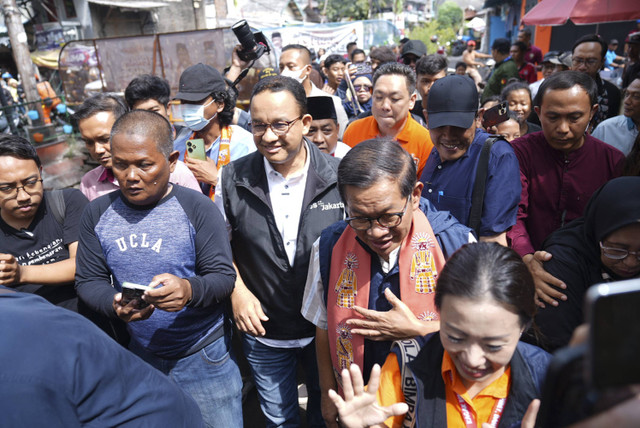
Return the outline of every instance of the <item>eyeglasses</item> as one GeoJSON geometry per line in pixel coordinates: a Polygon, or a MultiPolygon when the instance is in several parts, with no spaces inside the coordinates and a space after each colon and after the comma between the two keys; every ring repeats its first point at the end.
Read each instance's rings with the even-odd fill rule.
{"type": "Polygon", "coordinates": [[[26,181],[22,186],[12,185],[4,185],[0,186],[0,193],[7,198],[11,198],[17,196],[20,188],[21,189],[30,194],[36,191],[40,187],[39,183],[43,182],[43,180],[34,178],[26,181]]]}
{"type": "Polygon", "coordinates": [[[640,251],[636,251],[634,252],[619,248],[608,247],[604,246],[601,241],[599,244],[605,257],[615,260],[622,260],[631,255],[635,256],[638,261],[640,261],[640,251]]]}
{"type": "Polygon", "coordinates": [[[585,59],[585,58],[576,57],[572,57],[572,63],[575,67],[582,64],[586,64],[588,66],[593,66],[597,64],[601,61],[600,59],[592,58],[585,59]]]}
{"type": "Polygon", "coordinates": [[[278,136],[286,134],[294,123],[302,118],[301,116],[290,121],[282,121],[271,123],[267,123],[253,122],[252,120],[251,127],[252,134],[256,136],[261,136],[265,134],[267,128],[270,128],[274,134],[278,135],[278,136]]]}
{"type": "Polygon", "coordinates": [[[386,213],[376,218],[360,217],[350,217],[346,218],[347,223],[354,229],[361,231],[369,230],[373,225],[373,221],[377,221],[378,225],[384,228],[389,229],[396,227],[401,223],[403,217],[406,212],[411,196],[409,196],[402,212],[394,213],[386,213]]]}
{"type": "Polygon", "coordinates": [[[370,91],[372,87],[373,86],[364,84],[365,85],[354,85],[354,88],[356,92],[358,92],[362,90],[369,91],[370,91]]]}

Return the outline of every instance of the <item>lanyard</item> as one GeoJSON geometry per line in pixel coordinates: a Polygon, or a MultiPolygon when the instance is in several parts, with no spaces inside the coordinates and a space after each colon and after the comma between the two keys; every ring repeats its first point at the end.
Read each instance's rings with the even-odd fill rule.
{"type": "MultiPolygon", "coordinates": [[[[459,394],[454,391],[457,399],[460,406],[463,420],[467,428],[477,428],[477,424],[474,416],[471,410],[465,400],[459,394]]],[[[502,415],[506,401],[506,398],[500,398],[496,403],[493,408],[492,412],[489,418],[488,423],[494,428],[496,428],[502,415]]],[[[453,386],[453,376],[451,371],[449,372],[452,384],[453,386]]]]}

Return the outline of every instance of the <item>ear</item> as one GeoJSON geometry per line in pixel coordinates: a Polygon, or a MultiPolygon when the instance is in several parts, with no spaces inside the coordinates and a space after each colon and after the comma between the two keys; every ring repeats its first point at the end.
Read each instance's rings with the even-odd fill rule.
{"type": "Polygon", "coordinates": [[[301,118],[301,122],[303,126],[303,135],[306,135],[309,131],[311,124],[312,120],[313,120],[311,115],[307,114],[306,114],[301,118]]]}
{"type": "Polygon", "coordinates": [[[538,106],[534,106],[534,110],[536,113],[536,115],[540,116],[540,107],[538,106]]]}
{"type": "Polygon", "coordinates": [[[312,65],[311,64],[307,64],[304,68],[305,72],[304,76],[309,76],[310,73],[312,69],[312,65]]]}
{"type": "Polygon", "coordinates": [[[179,151],[174,151],[172,152],[171,152],[168,158],[169,165],[170,169],[170,172],[173,173],[177,164],[178,159],[180,154],[179,151]]]}
{"type": "Polygon", "coordinates": [[[412,95],[411,93],[409,105],[409,110],[411,110],[414,108],[416,99],[417,98],[417,94],[414,92],[412,95]]]}
{"type": "Polygon", "coordinates": [[[217,109],[217,113],[218,113],[222,112],[225,106],[225,103],[223,102],[217,102],[216,100],[217,109]]]}
{"type": "Polygon", "coordinates": [[[419,204],[424,184],[420,181],[417,181],[415,185],[411,195],[412,199],[412,207],[414,211],[419,209],[419,204]]]}
{"type": "Polygon", "coordinates": [[[599,105],[598,104],[594,104],[591,109],[589,123],[592,120],[595,114],[598,110],[599,109],[599,105]]]}

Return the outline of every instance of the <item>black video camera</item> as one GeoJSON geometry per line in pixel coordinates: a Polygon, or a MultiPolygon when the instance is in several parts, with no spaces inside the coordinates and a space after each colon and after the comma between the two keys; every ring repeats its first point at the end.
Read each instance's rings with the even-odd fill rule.
{"type": "Polygon", "coordinates": [[[242,47],[243,48],[237,52],[240,59],[246,62],[256,60],[266,53],[270,52],[269,46],[264,34],[260,31],[253,32],[248,24],[246,20],[241,20],[232,26],[232,30],[236,36],[242,47]]]}

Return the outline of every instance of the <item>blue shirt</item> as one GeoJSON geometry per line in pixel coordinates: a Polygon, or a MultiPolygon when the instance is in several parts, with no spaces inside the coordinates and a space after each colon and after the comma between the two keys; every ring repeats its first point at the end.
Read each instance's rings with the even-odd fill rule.
{"type": "Polygon", "coordinates": [[[615,51],[608,50],[605,55],[605,67],[609,67],[615,60],[617,56],[615,52],[615,51]]]}
{"type": "Polygon", "coordinates": [[[594,131],[592,132],[592,136],[618,149],[623,152],[626,157],[631,151],[635,140],[638,134],[638,128],[630,117],[619,115],[605,120],[598,124],[594,131]]]}
{"type": "Polygon", "coordinates": [[[152,206],[133,206],[126,201],[119,191],[100,197],[88,205],[82,218],[77,258],[76,284],[79,296],[93,309],[113,318],[112,300],[124,281],[148,285],[154,276],[165,272],[187,280],[191,283],[192,299],[188,306],[177,312],[169,312],[156,308],[148,319],[127,323],[130,334],[148,352],[166,359],[192,353],[212,333],[222,327],[224,312],[223,300],[231,294],[235,281],[235,271],[232,264],[231,250],[223,218],[213,203],[205,196],[197,192],[174,185],[169,194],[152,206]]]}
{"type": "Polygon", "coordinates": [[[0,336],[3,340],[0,355],[0,424],[4,427],[37,427],[60,428],[101,427],[176,427],[194,428],[204,426],[199,408],[193,399],[173,381],[135,356],[106,335],[87,319],[68,310],[54,306],[39,296],[14,292],[0,285],[0,336]]]}
{"type": "MultiPolygon", "coordinates": [[[[256,150],[255,144],[253,140],[253,135],[244,129],[235,125],[231,125],[232,131],[230,142],[230,160],[233,161],[250,153],[256,150]]],[[[186,141],[192,138],[193,133],[190,129],[185,127],[181,131],[176,137],[174,141],[174,150],[179,151],[180,155],[179,160],[184,161],[184,154],[186,150],[186,141]]],[[[206,152],[206,156],[217,161],[219,152],[220,142],[220,137],[218,137],[206,152]]]]}
{"type": "MultiPolygon", "coordinates": [[[[465,154],[457,160],[442,162],[435,146],[430,155],[419,180],[425,184],[422,196],[430,200],[438,210],[448,211],[463,224],[468,225],[471,208],[472,195],[479,157],[484,143],[489,134],[481,130],[477,130],[474,139],[465,154]]],[[[514,152],[509,143],[503,140],[498,140],[493,145],[490,152],[487,178],[479,236],[490,236],[502,233],[515,224],[521,192],[519,165],[514,152]]]]}

